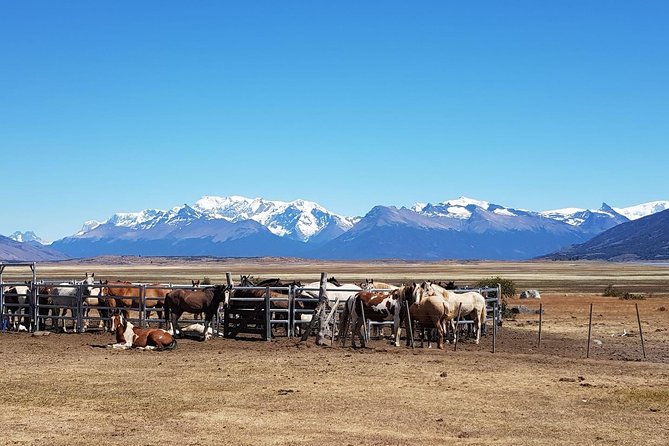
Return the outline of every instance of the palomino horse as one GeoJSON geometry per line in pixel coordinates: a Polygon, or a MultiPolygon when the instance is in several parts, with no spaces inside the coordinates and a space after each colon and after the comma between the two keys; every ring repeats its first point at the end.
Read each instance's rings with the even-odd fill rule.
{"type": "Polygon", "coordinates": [[[375,282],[374,279],[365,279],[365,282],[360,283],[360,287],[364,290],[368,291],[377,290],[391,290],[398,289],[399,287],[383,282],[375,282]]]}
{"type": "Polygon", "coordinates": [[[118,349],[122,349],[137,348],[143,350],[171,350],[176,348],[177,344],[176,340],[171,334],[164,330],[159,328],[143,328],[135,327],[127,318],[128,314],[126,310],[120,312],[116,310],[112,317],[112,330],[115,331],[116,339],[117,343],[108,345],[109,348],[118,349]]]}
{"type": "MultiPolygon", "coordinates": [[[[105,281],[104,284],[106,285],[103,289],[103,293],[107,298],[108,306],[137,310],[141,309],[140,302],[140,290],[130,282],[124,281],[109,282],[105,281]]],[[[153,288],[145,287],[144,291],[146,315],[147,320],[149,318],[152,310],[156,312],[158,317],[162,322],[163,314],[162,309],[164,299],[171,290],[167,288],[153,288]]],[[[160,284],[149,284],[150,287],[157,286],[160,284]]]]}
{"type": "Polygon", "coordinates": [[[178,326],[178,320],[185,311],[192,314],[205,313],[205,319],[202,342],[206,340],[209,327],[214,316],[218,311],[219,305],[225,300],[227,306],[227,298],[229,295],[229,291],[227,287],[220,285],[213,286],[215,287],[197,289],[192,291],[181,289],[174,290],[168,293],[165,299],[164,305],[165,315],[165,322],[172,325],[172,332],[176,337],[179,333],[178,326]]]}
{"type": "MultiPolygon", "coordinates": [[[[409,310],[409,315],[404,311],[399,311],[395,313],[394,325],[395,337],[395,346],[399,346],[401,331],[401,322],[404,321],[407,333],[409,333],[410,327],[410,320],[419,322],[424,328],[432,328],[436,329],[438,336],[438,348],[443,350],[443,340],[447,321],[453,318],[453,311],[451,305],[444,297],[441,293],[437,292],[432,288],[432,284],[428,282],[424,282],[419,286],[413,283],[411,293],[406,292],[401,294],[399,305],[404,310],[408,304],[409,310]]],[[[407,335],[407,346],[411,345],[411,338],[407,335]]]]}
{"type": "Polygon", "coordinates": [[[360,338],[362,348],[367,346],[367,340],[365,335],[364,320],[378,322],[394,321],[401,309],[400,304],[403,294],[413,292],[413,287],[403,287],[387,292],[374,292],[362,291],[349,298],[346,302],[340,322],[339,331],[343,346],[347,332],[349,317],[352,328],[352,348],[356,347],[355,339],[356,335],[360,338]]]}
{"type": "Polygon", "coordinates": [[[66,325],[64,318],[69,308],[73,319],[74,319],[73,332],[77,332],[77,321],[79,317],[77,297],[78,295],[78,286],[84,285],[82,294],[84,298],[90,296],[91,290],[90,286],[94,284],[94,272],[90,276],[87,272],[85,278],[81,281],[75,281],[72,283],[62,283],[52,289],[51,300],[52,304],[57,307],[53,309],[52,315],[57,316],[56,325],[57,329],[60,325],[62,319],[62,324],[63,332],[67,332],[66,325]]]}
{"type": "Polygon", "coordinates": [[[474,292],[456,293],[441,287],[435,284],[430,284],[431,292],[441,294],[448,302],[451,307],[454,314],[451,320],[451,328],[454,334],[454,339],[457,339],[456,320],[458,316],[458,309],[460,309],[459,316],[464,317],[469,316],[473,319],[476,332],[476,339],[475,343],[479,345],[481,331],[486,319],[486,306],[485,299],[479,292],[474,292]]]}

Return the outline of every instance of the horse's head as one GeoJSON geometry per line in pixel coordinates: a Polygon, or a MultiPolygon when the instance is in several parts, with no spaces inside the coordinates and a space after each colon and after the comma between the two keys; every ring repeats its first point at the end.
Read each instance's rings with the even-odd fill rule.
{"type": "Polygon", "coordinates": [[[88,296],[92,295],[91,294],[91,286],[95,284],[94,273],[89,274],[87,271],[85,274],[85,278],[80,282],[74,282],[83,285],[88,285],[84,287],[83,288],[83,295],[88,296]]]}
{"type": "Polygon", "coordinates": [[[420,304],[423,298],[429,296],[435,296],[436,292],[432,285],[431,281],[425,281],[418,285],[414,284],[413,288],[412,297],[413,303],[420,304]]]}
{"type": "Polygon", "coordinates": [[[370,290],[374,289],[374,280],[372,279],[365,279],[365,281],[360,283],[359,285],[361,289],[368,291],[372,291],[370,290]]]}
{"type": "Polygon", "coordinates": [[[240,286],[243,287],[252,287],[255,285],[254,284],[252,280],[252,276],[240,275],[240,286]]]}
{"type": "Polygon", "coordinates": [[[125,310],[115,310],[112,315],[111,319],[112,325],[112,331],[116,331],[120,328],[124,332],[127,325],[128,312],[125,310]]]}
{"type": "Polygon", "coordinates": [[[207,290],[211,290],[213,293],[213,299],[217,304],[223,303],[224,308],[228,308],[229,304],[229,300],[232,294],[232,286],[216,285],[212,288],[208,288],[207,290]]]}
{"type": "Polygon", "coordinates": [[[199,288],[200,286],[200,280],[192,280],[192,287],[195,288],[199,288]]]}

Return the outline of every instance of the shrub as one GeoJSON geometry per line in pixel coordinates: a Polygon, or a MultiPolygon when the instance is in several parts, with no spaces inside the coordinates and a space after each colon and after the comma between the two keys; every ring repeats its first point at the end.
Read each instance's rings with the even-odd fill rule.
{"type": "Polygon", "coordinates": [[[496,288],[499,283],[501,286],[501,306],[502,318],[516,318],[507,308],[507,298],[515,296],[516,292],[516,287],[514,282],[509,279],[504,279],[498,276],[494,277],[486,278],[480,280],[476,283],[476,287],[487,287],[496,288]]]}
{"type": "Polygon", "coordinates": [[[204,285],[211,285],[211,283],[212,283],[210,278],[205,276],[202,281],[201,284],[204,285]]]}
{"type": "Polygon", "coordinates": [[[619,299],[626,300],[644,300],[646,296],[642,293],[632,293],[626,292],[621,296],[620,295],[619,299]]]}
{"type": "Polygon", "coordinates": [[[613,285],[609,283],[602,294],[602,296],[607,297],[617,297],[621,298],[624,294],[623,291],[615,289],[613,285]]]}
{"type": "Polygon", "coordinates": [[[480,280],[476,283],[476,287],[490,287],[495,288],[499,283],[501,286],[502,297],[514,297],[516,293],[516,285],[512,280],[508,279],[504,279],[498,276],[494,277],[486,278],[480,280]]]}

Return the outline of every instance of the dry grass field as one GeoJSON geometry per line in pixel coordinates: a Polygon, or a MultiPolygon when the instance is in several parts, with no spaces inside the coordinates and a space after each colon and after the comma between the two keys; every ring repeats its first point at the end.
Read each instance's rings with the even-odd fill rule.
{"type": "Polygon", "coordinates": [[[130,259],[38,265],[39,278],[74,278],[93,270],[101,278],[184,283],[193,278],[207,277],[222,282],[226,272],[316,281],[321,270],[345,280],[359,281],[367,277],[394,281],[429,278],[467,283],[497,275],[515,280],[521,288],[536,288],[543,292],[541,301],[510,299],[508,305],[524,305],[533,309],[543,304],[542,346],[538,348],[538,314],[519,314],[503,323],[497,342],[497,353],[491,353],[492,336],[485,336],[479,346],[466,339],[457,349],[395,348],[382,339],[374,340],[368,349],[315,346],[313,338],[304,343],[280,337],[273,341],[213,339],[204,343],[183,338],[173,352],[112,351],[104,347],[113,340],[111,334],[53,334],[41,337],[0,332],[0,445],[86,445],[90,444],[137,445],[181,444],[282,445],[587,444],[669,444],[669,266],[596,263],[424,263],[399,262],[359,263],[310,262],[279,259],[214,261],[210,260],[130,259]],[[608,283],[630,290],[653,293],[645,300],[627,301],[599,295],[608,283]],[[585,359],[589,303],[594,307],[591,359],[585,359]],[[634,304],[639,305],[648,359],[643,361],[634,304]]]}

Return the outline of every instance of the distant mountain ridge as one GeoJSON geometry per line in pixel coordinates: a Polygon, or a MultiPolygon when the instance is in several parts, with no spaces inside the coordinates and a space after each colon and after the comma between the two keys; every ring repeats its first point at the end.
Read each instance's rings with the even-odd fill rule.
{"type": "Polygon", "coordinates": [[[232,196],[228,197],[204,196],[192,206],[185,204],[168,210],[148,209],[137,212],[117,213],[104,222],[86,221],[80,232],[52,243],[52,247],[73,257],[82,257],[111,254],[163,255],[263,256],[271,255],[342,259],[383,258],[418,259],[462,258],[467,259],[526,259],[557,251],[566,246],[584,243],[594,236],[646,213],[669,207],[669,202],[653,202],[626,208],[613,208],[605,203],[597,210],[570,208],[539,212],[510,208],[480,200],[463,197],[438,203],[417,203],[410,207],[376,206],[363,217],[346,217],[329,211],[316,203],[303,200],[289,202],[232,196]]]}
{"type": "Polygon", "coordinates": [[[0,261],[7,262],[22,262],[43,261],[62,260],[68,257],[67,256],[48,247],[32,242],[20,242],[4,236],[0,235],[0,261]]]}
{"type": "Polygon", "coordinates": [[[569,247],[543,257],[556,260],[615,260],[619,261],[640,260],[664,261],[669,260],[669,209],[637,219],[616,226],[596,236],[585,243],[569,247]]]}

